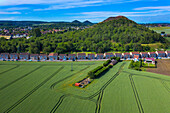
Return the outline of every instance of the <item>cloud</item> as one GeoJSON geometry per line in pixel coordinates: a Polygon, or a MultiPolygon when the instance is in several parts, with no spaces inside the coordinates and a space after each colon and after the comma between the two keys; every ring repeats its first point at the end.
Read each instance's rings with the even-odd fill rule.
{"type": "Polygon", "coordinates": [[[4,18],[0,17],[0,20],[13,20],[17,18],[14,17],[10,17],[4,18]]]}
{"type": "Polygon", "coordinates": [[[5,1],[7,0],[0,0],[0,6],[5,6],[16,5],[31,4],[47,4],[62,3],[72,2],[75,1],[75,2],[78,1],[77,2],[81,0],[9,0],[11,1],[9,2],[5,1]]]}
{"type": "Polygon", "coordinates": [[[22,14],[19,12],[9,12],[1,11],[0,14],[22,14]]]}
{"type": "Polygon", "coordinates": [[[47,10],[51,10],[66,9],[80,7],[95,6],[96,6],[104,2],[103,0],[97,0],[95,1],[88,1],[74,2],[68,3],[57,5],[53,5],[47,8],[41,9],[36,9],[33,11],[40,11],[47,10]]]}
{"type": "Polygon", "coordinates": [[[59,1],[58,4],[49,6],[50,7],[39,9],[34,9],[34,11],[38,11],[51,10],[65,9],[76,8],[80,7],[95,6],[99,6],[109,4],[116,4],[128,2],[132,2],[141,1],[139,0],[75,0],[68,2],[63,2],[62,0],[61,4],[59,1]]]}
{"type": "Polygon", "coordinates": [[[170,6],[155,6],[153,7],[143,7],[133,9],[135,10],[153,10],[157,9],[158,11],[158,9],[161,10],[170,11],[170,6]]]}
{"type": "Polygon", "coordinates": [[[137,11],[127,12],[120,12],[104,11],[90,12],[86,12],[67,14],[70,15],[75,15],[71,17],[73,18],[71,19],[77,19],[77,18],[81,20],[86,20],[86,19],[90,20],[97,19],[95,20],[100,20],[100,21],[108,17],[112,17],[121,15],[129,17],[145,17],[143,16],[148,17],[152,17],[160,15],[166,15],[170,14],[170,12],[164,12],[164,10],[153,10],[151,11],[144,11],[138,12],[140,11],[135,12],[137,11]]]}
{"type": "Polygon", "coordinates": [[[23,10],[30,9],[26,7],[10,7],[12,8],[3,9],[6,11],[14,11],[23,10]]]}

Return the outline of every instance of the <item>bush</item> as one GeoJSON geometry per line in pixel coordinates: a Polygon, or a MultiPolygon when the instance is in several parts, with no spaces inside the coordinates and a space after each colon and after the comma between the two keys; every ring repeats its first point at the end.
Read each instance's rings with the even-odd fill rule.
{"type": "Polygon", "coordinates": [[[95,75],[94,74],[99,70],[103,68],[103,66],[99,66],[94,69],[88,72],[88,76],[93,79],[95,75]]]}
{"type": "Polygon", "coordinates": [[[100,70],[95,73],[95,78],[98,78],[99,77],[105,72],[109,69],[109,66],[105,67],[104,67],[100,70]]]}
{"type": "Polygon", "coordinates": [[[110,68],[111,68],[114,66],[112,65],[107,66],[110,68]]]}
{"type": "Polygon", "coordinates": [[[102,66],[106,66],[104,67],[108,66],[111,61],[110,59],[108,60],[102,64],[104,65],[102,66]]]}
{"type": "Polygon", "coordinates": [[[116,57],[115,61],[116,59],[119,63],[120,61],[120,57],[116,57]]]}

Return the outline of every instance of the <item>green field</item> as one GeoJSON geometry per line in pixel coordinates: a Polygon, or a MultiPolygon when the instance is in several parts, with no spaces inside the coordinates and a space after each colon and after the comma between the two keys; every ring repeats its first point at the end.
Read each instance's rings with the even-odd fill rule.
{"type": "Polygon", "coordinates": [[[71,71],[71,62],[0,62],[0,113],[5,113],[9,112],[14,113],[76,113],[170,113],[170,110],[168,106],[170,106],[170,76],[161,75],[147,72],[141,72],[133,70],[128,69],[129,63],[128,61],[120,62],[112,68],[104,75],[102,77],[95,80],[85,88],[80,88],[73,86],[74,83],[86,77],[88,72],[103,63],[102,61],[97,61],[95,62],[73,62],[73,71],[71,71]]]}
{"type": "Polygon", "coordinates": [[[166,34],[170,34],[170,27],[150,27],[149,29],[156,31],[158,33],[165,32],[166,34]]]}

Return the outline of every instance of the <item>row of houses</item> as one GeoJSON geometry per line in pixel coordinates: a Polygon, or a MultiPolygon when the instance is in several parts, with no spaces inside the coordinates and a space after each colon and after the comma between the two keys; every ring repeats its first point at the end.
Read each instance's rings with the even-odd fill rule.
{"type": "Polygon", "coordinates": [[[116,54],[111,53],[107,53],[87,54],[86,56],[86,53],[69,54],[65,54],[51,53],[49,55],[45,54],[35,54],[23,53],[17,54],[19,53],[0,53],[0,59],[5,59],[5,60],[9,59],[14,60],[38,60],[43,61],[48,60],[52,61],[57,60],[71,60],[76,59],[80,60],[87,59],[91,60],[92,59],[110,59],[110,58],[115,56],[118,57],[126,59],[130,58],[134,58],[135,55],[138,55],[139,58],[156,58],[169,57],[170,59],[170,51],[158,51],[154,52],[138,52],[122,53],[114,53],[116,54]]]}

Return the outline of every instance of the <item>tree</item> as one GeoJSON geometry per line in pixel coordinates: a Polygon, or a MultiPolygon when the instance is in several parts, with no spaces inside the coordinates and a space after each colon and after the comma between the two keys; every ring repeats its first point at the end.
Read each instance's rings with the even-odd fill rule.
{"type": "Polygon", "coordinates": [[[34,30],[33,28],[33,36],[36,37],[40,37],[41,35],[40,29],[39,28],[35,28],[34,30]]]}

